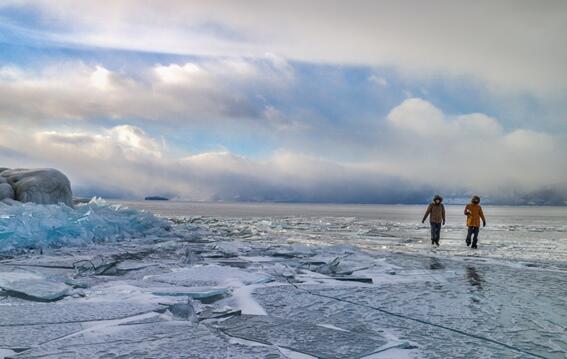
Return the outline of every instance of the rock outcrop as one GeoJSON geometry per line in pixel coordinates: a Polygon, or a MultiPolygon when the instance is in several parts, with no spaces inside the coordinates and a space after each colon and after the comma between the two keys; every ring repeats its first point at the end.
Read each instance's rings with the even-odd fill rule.
{"type": "Polygon", "coordinates": [[[72,194],[70,182],[64,174],[55,169],[14,169],[0,168],[0,201],[5,200],[16,200],[22,202],[33,202],[39,204],[54,204],[63,203],[71,207],[72,205],[72,194]]]}

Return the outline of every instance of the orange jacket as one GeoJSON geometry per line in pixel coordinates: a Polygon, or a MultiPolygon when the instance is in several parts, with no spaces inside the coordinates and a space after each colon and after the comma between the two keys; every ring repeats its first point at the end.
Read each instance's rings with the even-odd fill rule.
{"type": "Polygon", "coordinates": [[[480,219],[484,224],[486,220],[483,213],[482,207],[478,204],[470,203],[465,206],[464,214],[467,215],[467,226],[472,227],[480,227],[480,219]]]}

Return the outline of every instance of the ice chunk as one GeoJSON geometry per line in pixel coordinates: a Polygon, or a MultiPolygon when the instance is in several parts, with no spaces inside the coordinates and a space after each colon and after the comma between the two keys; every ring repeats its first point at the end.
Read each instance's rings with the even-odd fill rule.
{"type": "Polygon", "coordinates": [[[91,259],[87,260],[81,260],[76,262],[73,266],[78,276],[95,275],[114,275],[118,273],[117,264],[118,266],[119,261],[112,258],[107,258],[101,255],[98,255],[91,259]]]}
{"type": "Polygon", "coordinates": [[[169,305],[168,308],[169,312],[175,317],[180,319],[189,321],[194,323],[198,322],[198,318],[192,301],[189,297],[186,303],[177,303],[169,305]]]}
{"type": "Polygon", "coordinates": [[[331,278],[335,280],[342,281],[347,281],[365,283],[373,283],[373,282],[372,278],[364,277],[343,276],[333,276],[329,278],[331,278]]]}
{"type": "Polygon", "coordinates": [[[157,287],[149,289],[153,295],[164,296],[185,296],[190,297],[194,299],[206,299],[219,296],[223,296],[229,292],[228,288],[195,287],[181,287],[171,286],[169,287],[157,287]]]}
{"type": "Polygon", "coordinates": [[[316,272],[323,274],[336,274],[339,270],[340,261],[339,257],[335,257],[331,262],[323,264],[315,269],[313,270],[316,272]]]}
{"type": "Polygon", "coordinates": [[[235,286],[269,282],[271,277],[264,274],[245,271],[237,268],[224,266],[212,265],[206,265],[202,266],[196,266],[169,273],[146,277],[149,279],[181,286],[216,286],[231,285],[235,286]]]}
{"type": "Polygon", "coordinates": [[[20,298],[38,301],[55,301],[62,298],[68,294],[71,287],[70,287],[64,283],[51,280],[39,274],[21,271],[13,272],[0,272],[0,288],[4,291],[20,298]]]}
{"type": "Polygon", "coordinates": [[[74,209],[63,205],[40,205],[32,203],[27,203],[17,206],[0,206],[0,252],[17,249],[28,248],[58,247],[72,245],[83,245],[88,243],[108,241],[115,241],[128,238],[137,238],[151,235],[162,236],[169,235],[169,225],[166,220],[158,218],[150,213],[127,208],[116,205],[109,205],[99,200],[93,201],[86,204],[78,205],[74,209]]]}

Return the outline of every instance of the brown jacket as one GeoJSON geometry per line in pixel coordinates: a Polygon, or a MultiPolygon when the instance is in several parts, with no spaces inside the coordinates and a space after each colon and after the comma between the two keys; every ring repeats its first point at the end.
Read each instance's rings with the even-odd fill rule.
{"type": "Polygon", "coordinates": [[[481,221],[481,218],[483,223],[487,222],[484,216],[482,208],[479,204],[471,203],[466,205],[464,212],[467,217],[467,226],[472,227],[480,227],[480,219],[481,221]]]}
{"type": "Polygon", "coordinates": [[[444,223],[445,221],[445,209],[443,204],[441,202],[440,204],[430,203],[424,215],[423,220],[424,221],[426,220],[429,215],[430,217],[430,223],[444,223]]]}

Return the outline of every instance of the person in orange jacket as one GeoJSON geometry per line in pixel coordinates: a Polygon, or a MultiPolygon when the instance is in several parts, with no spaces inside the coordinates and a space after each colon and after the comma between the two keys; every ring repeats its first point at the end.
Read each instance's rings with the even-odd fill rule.
{"type": "Polygon", "coordinates": [[[486,220],[481,206],[480,205],[480,197],[475,195],[471,198],[471,203],[465,206],[464,213],[467,217],[467,221],[468,231],[466,239],[466,244],[472,248],[476,249],[477,247],[478,237],[480,226],[481,219],[484,228],[486,225],[486,220]],[[471,236],[472,238],[472,246],[471,243],[471,236]]]}

